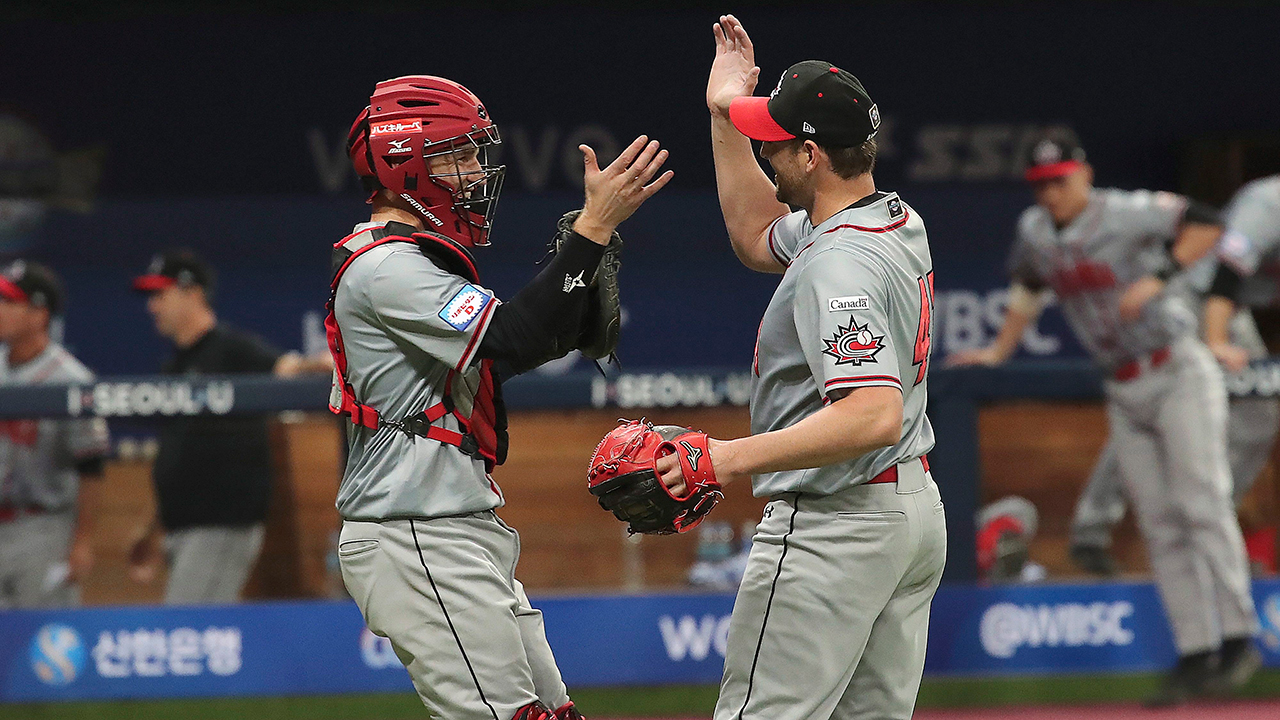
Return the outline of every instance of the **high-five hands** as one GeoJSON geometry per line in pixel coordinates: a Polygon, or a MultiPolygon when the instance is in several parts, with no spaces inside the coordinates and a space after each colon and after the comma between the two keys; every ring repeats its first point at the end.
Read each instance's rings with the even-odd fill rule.
{"type": "Polygon", "coordinates": [[[574,231],[596,243],[606,245],[616,227],[635,212],[645,201],[668,183],[675,173],[668,171],[653,179],[668,158],[668,151],[660,148],[660,144],[641,134],[611,163],[603,169],[599,168],[595,151],[588,144],[578,146],[584,157],[584,176],[585,200],[583,211],[574,224],[574,231]]]}
{"type": "Polygon", "coordinates": [[[712,115],[726,119],[729,117],[729,106],[736,97],[752,96],[758,81],[760,70],[755,64],[753,45],[741,23],[732,15],[722,16],[713,28],[716,46],[716,54],[710,72],[707,89],[707,103],[712,115]]]}

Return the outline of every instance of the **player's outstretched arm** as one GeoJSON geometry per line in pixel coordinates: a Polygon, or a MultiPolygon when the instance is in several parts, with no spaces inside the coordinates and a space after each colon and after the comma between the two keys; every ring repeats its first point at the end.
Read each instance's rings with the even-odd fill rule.
{"type": "Polygon", "coordinates": [[[645,136],[640,136],[607,167],[600,169],[594,152],[588,145],[579,146],[584,156],[585,207],[573,222],[572,231],[564,234],[558,250],[535,277],[508,302],[497,306],[476,354],[481,358],[507,361],[516,372],[524,372],[552,359],[562,357],[579,344],[592,281],[616,227],[630,216],[649,198],[669,182],[673,175],[671,170],[658,175],[669,153],[645,136]]]}
{"type": "Polygon", "coordinates": [[[752,95],[761,72],[754,62],[754,49],[750,39],[739,21],[731,15],[721,17],[713,27],[716,50],[708,81],[707,101],[711,116],[711,137],[719,200],[732,246],[738,258],[748,267],[761,272],[782,273],[785,268],[770,252],[767,240],[768,230],[773,221],[789,212],[789,208],[776,199],[774,185],[757,162],[750,140],[735,129],[729,118],[729,106],[735,98],[752,95]]]}
{"type": "Polygon", "coordinates": [[[1123,321],[1132,322],[1138,319],[1146,305],[1165,290],[1167,278],[1192,267],[1211,251],[1222,235],[1222,225],[1218,222],[1216,211],[1197,203],[1191,203],[1172,243],[1169,247],[1169,267],[1167,273],[1162,277],[1150,276],[1141,278],[1130,285],[1120,299],[1119,314],[1123,321]]]}
{"type": "Polygon", "coordinates": [[[946,362],[947,367],[968,366],[995,366],[1004,363],[1014,354],[1027,327],[1037,321],[1045,304],[1044,292],[1033,291],[1019,283],[1014,283],[1010,289],[1010,297],[1003,323],[996,338],[986,347],[958,351],[949,355],[946,362]]]}
{"type": "Polygon", "coordinates": [[[1230,372],[1239,372],[1248,364],[1249,358],[1247,350],[1230,342],[1229,328],[1231,320],[1236,310],[1236,305],[1231,299],[1222,295],[1210,295],[1204,302],[1202,325],[1205,342],[1223,368],[1230,372]]]}

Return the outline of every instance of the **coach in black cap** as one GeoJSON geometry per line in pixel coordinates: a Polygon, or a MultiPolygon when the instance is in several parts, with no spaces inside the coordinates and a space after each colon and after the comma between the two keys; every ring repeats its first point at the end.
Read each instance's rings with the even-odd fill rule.
{"type": "MultiPolygon", "coordinates": [[[[152,472],[157,496],[157,518],[133,545],[130,561],[133,578],[145,582],[153,575],[163,536],[169,570],[165,599],[168,604],[228,603],[237,600],[261,548],[271,483],[271,458],[265,417],[170,417],[159,429],[159,452],[152,472]]],[[[216,276],[207,263],[190,251],[176,250],[156,255],[145,273],[133,279],[132,289],[147,296],[147,307],[159,334],[174,342],[174,354],[163,366],[164,374],[189,375],[260,373],[291,375],[316,368],[293,352],[282,354],[257,337],[219,322],[210,303],[216,276]]]]}

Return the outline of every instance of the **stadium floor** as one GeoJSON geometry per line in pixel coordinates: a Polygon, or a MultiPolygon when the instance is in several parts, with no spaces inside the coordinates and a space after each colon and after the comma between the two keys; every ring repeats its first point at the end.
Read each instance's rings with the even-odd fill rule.
{"type": "MultiPolygon", "coordinates": [[[[1280,718],[1280,670],[1262,672],[1243,692],[1245,699],[1228,703],[1204,703],[1166,711],[1147,711],[1136,703],[1155,689],[1159,679],[1151,675],[925,679],[920,695],[916,720],[1074,720],[1084,717],[1100,720],[1269,720],[1280,718]]],[[[413,694],[68,703],[0,706],[0,720],[422,720],[426,716],[421,704],[413,694]]],[[[650,688],[582,689],[573,695],[589,719],[699,720],[710,716],[717,694],[717,686],[679,686],[650,688]]]]}

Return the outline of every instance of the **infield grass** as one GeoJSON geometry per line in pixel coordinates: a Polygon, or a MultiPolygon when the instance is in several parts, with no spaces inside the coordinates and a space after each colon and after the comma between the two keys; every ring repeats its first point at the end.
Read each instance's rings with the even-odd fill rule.
{"type": "MultiPolygon", "coordinates": [[[[264,698],[0,705],[0,720],[421,720],[427,716],[416,696],[408,694],[264,698]]],[[[927,679],[921,687],[919,707],[986,707],[1018,705],[1125,702],[1138,700],[1154,690],[1159,679],[1153,675],[1080,675],[1026,678],[967,678],[927,679]]],[[[710,717],[717,696],[716,686],[670,686],[651,688],[584,689],[573,692],[575,700],[588,718],[665,717],[710,717]]],[[[1280,670],[1261,672],[1242,694],[1246,697],[1280,697],[1280,670]]]]}

